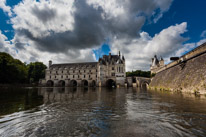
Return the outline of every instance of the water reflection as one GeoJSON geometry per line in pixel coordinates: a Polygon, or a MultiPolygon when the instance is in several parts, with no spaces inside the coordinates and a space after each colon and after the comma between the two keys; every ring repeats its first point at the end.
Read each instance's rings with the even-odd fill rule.
{"type": "MultiPolygon", "coordinates": [[[[106,89],[108,88],[37,88],[35,89],[24,89],[16,90],[15,96],[18,92],[18,98],[22,103],[12,103],[15,104],[22,104],[30,107],[17,111],[12,111],[4,113],[0,118],[0,135],[3,136],[142,136],[140,137],[149,136],[206,136],[206,99],[202,98],[198,98],[192,95],[186,94],[178,94],[165,92],[147,91],[146,89],[128,88],[106,89]]],[[[10,94],[4,97],[5,104],[11,104],[17,97],[10,94]]],[[[5,112],[6,109],[1,107],[1,112],[5,112]]]]}
{"type": "Polygon", "coordinates": [[[9,114],[20,111],[27,110],[28,110],[37,106],[43,104],[42,97],[43,96],[39,96],[37,90],[32,88],[0,88],[0,116],[3,115],[9,114]]]}

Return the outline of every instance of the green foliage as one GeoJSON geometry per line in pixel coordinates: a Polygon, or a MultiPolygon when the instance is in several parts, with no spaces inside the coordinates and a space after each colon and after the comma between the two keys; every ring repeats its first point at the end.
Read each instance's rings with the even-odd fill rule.
{"type": "Polygon", "coordinates": [[[157,74],[153,73],[152,72],[151,77],[153,77],[157,74]]]}
{"type": "Polygon", "coordinates": [[[33,62],[35,63],[31,63],[27,65],[28,73],[28,79],[29,83],[37,83],[39,80],[40,79],[45,77],[45,70],[47,67],[41,62],[33,62]]]}
{"type": "Polygon", "coordinates": [[[127,77],[132,76],[145,77],[150,78],[155,75],[153,73],[152,76],[150,71],[146,71],[136,70],[137,71],[130,72],[126,72],[126,75],[127,77]]]}
{"type": "Polygon", "coordinates": [[[15,59],[11,56],[9,54],[0,52],[0,83],[22,83],[26,82],[27,76],[27,74],[26,65],[21,62],[20,60],[16,59],[15,59]]]}
{"type": "Polygon", "coordinates": [[[22,84],[33,82],[38,82],[40,78],[44,78],[46,66],[43,63],[39,62],[30,63],[29,65],[26,65],[26,63],[22,63],[20,60],[16,59],[15,59],[10,55],[6,53],[2,52],[0,52],[0,83],[3,84],[11,84],[15,83],[22,84]],[[32,78],[32,82],[31,80],[32,78]]]}

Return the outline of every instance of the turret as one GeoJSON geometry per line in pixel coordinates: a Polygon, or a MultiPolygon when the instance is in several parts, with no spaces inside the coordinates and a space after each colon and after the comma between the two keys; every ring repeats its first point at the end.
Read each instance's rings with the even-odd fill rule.
{"type": "Polygon", "coordinates": [[[124,55],[123,54],[122,59],[124,62],[125,60],[124,55]]]}
{"type": "Polygon", "coordinates": [[[152,57],[152,67],[160,65],[159,64],[159,59],[158,61],[156,54],[153,59],[152,57]]]}
{"type": "Polygon", "coordinates": [[[161,56],[160,60],[159,64],[161,65],[159,66],[164,66],[164,60],[161,56]]]}
{"type": "Polygon", "coordinates": [[[49,63],[49,67],[48,65],[49,69],[52,64],[52,61],[50,59],[49,63]]]}

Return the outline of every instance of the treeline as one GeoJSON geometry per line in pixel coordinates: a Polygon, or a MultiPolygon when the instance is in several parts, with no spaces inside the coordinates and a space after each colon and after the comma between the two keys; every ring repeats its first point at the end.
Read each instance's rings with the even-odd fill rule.
{"type": "Polygon", "coordinates": [[[149,71],[135,70],[137,71],[127,72],[126,73],[127,78],[128,77],[132,76],[145,77],[150,78],[154,76],[156,74],[151,74],[151,72],[149,71]]]}
{"type": "Polygon", "coordinates": [[[45,69],[48,67],[41,62],[34,62],[29,64],[23,63],[20,60],[16,59],[15,59],[10,55],[8,53],[0,52],[0,84],[29,84],[38,83],[39,79],[40,79],[45,77],[45,69]]]}

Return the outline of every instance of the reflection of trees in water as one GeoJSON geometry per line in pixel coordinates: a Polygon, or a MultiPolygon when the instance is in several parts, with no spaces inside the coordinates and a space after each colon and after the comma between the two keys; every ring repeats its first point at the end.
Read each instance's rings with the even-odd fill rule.
{"type": "Polygon", "coordinates": [[[0,115],[10,114],[12,113],[30,109],[40,105],[43,103],[43,99],[41,95],[38,94],[38,90],[35,88],[30,88],[32,89],[26,88],[18,88],[14,87],[16,88],[4,88],[6,89],[1,88],[0,97],[0,115]]]}

